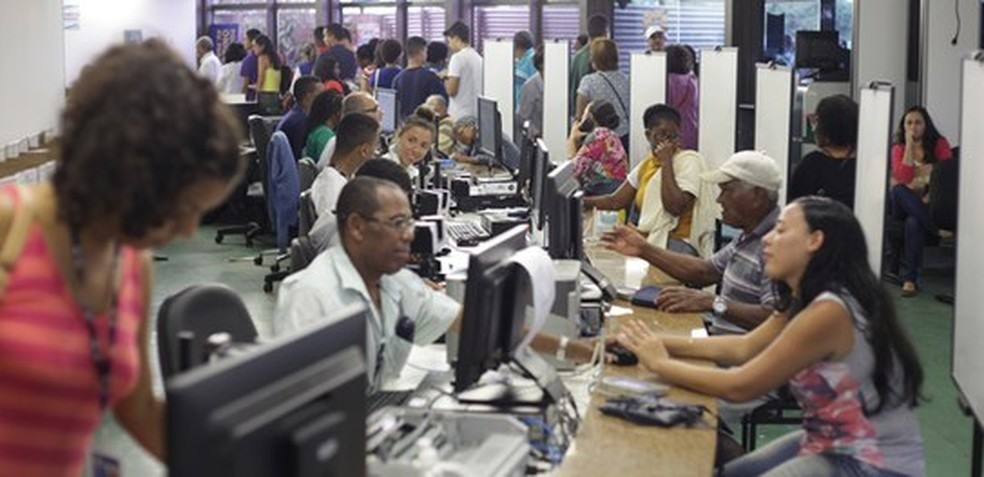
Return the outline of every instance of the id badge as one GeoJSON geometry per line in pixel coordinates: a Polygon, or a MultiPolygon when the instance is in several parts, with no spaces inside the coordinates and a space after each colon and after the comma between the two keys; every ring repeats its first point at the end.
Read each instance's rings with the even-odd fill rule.
{"type": "Polygon", "coordinates": [[[122,474],[120,461],[112,456],[99,452],[93,452],[91,455],[91,477],[121,477],[122,474]]]}

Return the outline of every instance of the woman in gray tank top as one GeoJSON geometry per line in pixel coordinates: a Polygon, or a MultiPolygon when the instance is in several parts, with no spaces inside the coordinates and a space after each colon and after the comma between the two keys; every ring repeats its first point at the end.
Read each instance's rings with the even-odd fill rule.
{"type": "Polygon", "coordinates": [[[803,428],[724,466],[723,475],[781,475],[785,476],[864,475],[924,475],[923,443],[913,408],[918,402],[923,373],[916,353],[897,317],[891,301],[869,266],[863,231],[849,208],[831,199],[812,196],[799,199],[784,208],[774,229],[762,239],[766,274],[775,282],[780,300],[776,313],[747,335],[690,339],[657,335],[637,321],[625,322],[617,340],[638,355],[641,364],[668,382],[732,401],[745,402],[787,383],[803,410],[803,428]],[[695,366],[673,358],[703,358],[730,366],[727,370],[695,366]]]}

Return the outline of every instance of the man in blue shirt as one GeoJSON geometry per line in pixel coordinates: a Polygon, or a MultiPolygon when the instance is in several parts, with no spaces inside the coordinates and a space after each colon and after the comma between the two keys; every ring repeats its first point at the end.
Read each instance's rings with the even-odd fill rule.
{"type": "Polygon", "coordinates": [[[301,76],[294,82],[293,93],[295,100],[295,105],[281,120],[278,124],[276,130],[284,132],[287,136],[296,160],[302,157],[308,131],[307,118],[314,98],[323,88],[321,80],[313,76],[301,76]]]}
{"type": "Polygon", "coordinates": [[[447,93],[443,83],[434,72],[424,66],[426,58],[427,42],[423,37],[414,36],[407,39],[406,47],[407,67],[397,75],[393,82],[393,87],[396,91],[399,104],[399,116],[400,122],[414,112],[417,107],[425,102],[430,95],[439,95],[447,101],[447,93]]]}
{"type": "Polygon", "coordinates": [[[318,68],[318,64],[325,62],[329,58],[333,59],[337,62],[339,69],[339,76],[344,81],[350,81],[354,79],[357,71],[357,64],[355,54],[347,45],[351,40],[351,35],[341,24],[333,23],[326,26],[324,32],[324,37],[325,43],[328,47],[327,51],[319,55],[315,63],[313,71],[322,71],[318,68]]]}
{"type": "Polygon", "coordinates": [[[515,63],[514,84],[514,104],[518,105],[521,89],[528,79],[529,79],[537,73],[533,63],[534,49],[533,39],[531,34],[526,31],[520,31],[515,33],[513,39],[515,63]]]}
{"type": "Polygon", "coordinates": [[[253,41],[262,34],[258,29],[249,29],[246,33],[246,37],[244,45],[247,55],[242,61],[240,69],[240,76],[243,77],[243,92],[246,96],[246,100],[255,100],[256,96],[256,92],[258,71],[258,59],[253,52],[253,41]]]}

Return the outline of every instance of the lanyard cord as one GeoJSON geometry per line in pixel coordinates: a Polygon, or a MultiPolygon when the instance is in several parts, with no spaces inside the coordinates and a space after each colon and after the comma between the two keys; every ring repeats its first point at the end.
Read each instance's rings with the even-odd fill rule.
{"type": "MultiPolygon", "coordinates": [[[[116,278],[120,254],[119,245],[117,244],[114,252],[110,277],[111,298],[108,311],[109,315],[108,340],[104,354],[99,342],[99,338],[95,324],[96,315],[90,303],[78,303],[82,309],[89,338],[91,360],[100,386],[99,395],[100,410],[104,411],[108,407],[110,388],[110,378],[112,371],[111,351],[116,339],[116,328],[118,316],[116,278]]],[[[73,229],[71,234],[73,262],[76,279],[81,290],[84,280],[85,260],[83,254],[78,230],[73,229]]]]}

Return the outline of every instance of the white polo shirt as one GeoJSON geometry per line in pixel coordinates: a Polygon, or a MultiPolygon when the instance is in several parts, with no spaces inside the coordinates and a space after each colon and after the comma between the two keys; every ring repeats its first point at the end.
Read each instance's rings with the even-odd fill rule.
{"type": "Polygon", "coordinates": [[[384,275],[380,281],[381,310],[374,305],[363,280],[349,258],[343,247],[338,245],[321,254],[305,269],[288,277],[280,287],[273,327],[275,336],[326,322],[336,312],[346,306],[357,303],[366,304],[374,316],[367,325],[367,363],[371,390],[378,389],[380,383],[397,378],[405,364],[413,344],[423,345],[431,343],[448,330],[461,308],[459,304],[445,294],[432,290],[414,273],[405,269],[391,275],[384,275]],[[414,323],[413,343],[397,335],[395,330],[402,316],[414,323]]]}

